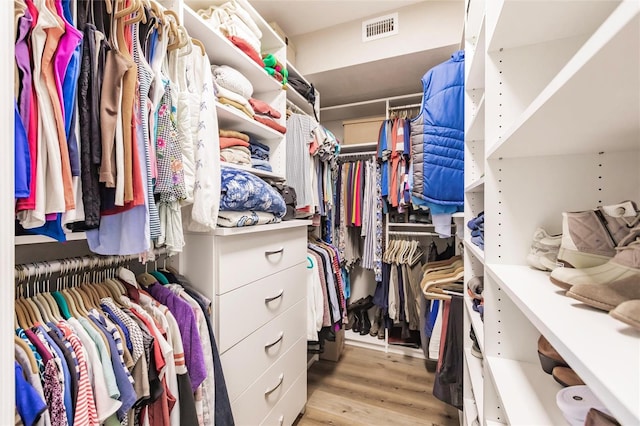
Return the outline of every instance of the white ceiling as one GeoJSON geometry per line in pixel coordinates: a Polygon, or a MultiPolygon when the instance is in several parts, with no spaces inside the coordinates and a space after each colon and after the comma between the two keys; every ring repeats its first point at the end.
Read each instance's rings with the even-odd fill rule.
{"type": "MultiPolygon", "coordinates": [[[[432,67],[448,59],[459,46],[453,45],[436,49],[428,50],[348,67],[305,76],[316,88],[320,94],[321,107],[325,107],[386,97],[399,96],[422,91],[420,78],[432,67]]],[[[417,3],[431,0],[249,0],[253,6],[267,22],[276,22],[288,36],[295,41],[296,36],[313,32],[348,22],[367,19],[417,3]]],[[[464,0],[446,0],[460,2],[464,0]]],[[[334,115],[330,113],[325,118],[334,115]]]]}
{"type": "Polygon", "coordinates": [[[251,3],[254,7],[267,22],[276,22],[288,36],[293,38],[298,35],[312,32],[339,24],[370,17],[374,17],[379,14],[413,4],[424,0],[305,0],[252,0],[251,3]]]}

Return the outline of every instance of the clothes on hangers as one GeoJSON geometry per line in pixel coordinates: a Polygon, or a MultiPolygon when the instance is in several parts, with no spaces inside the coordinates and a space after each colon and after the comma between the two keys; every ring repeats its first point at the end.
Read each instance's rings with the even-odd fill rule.
{"type": "Polygon", "coordinates": [[[183,243],[181,206],[193,206],[185,215],[185,227],[192,231],[209,231],[215,228],[219,203],[219,148],[213,80],[210,61],[201,49],[194,49],[190,38],[174,17],[155,2],[127,5],[131,10],[123,11],[126,2],[116,2],[110,11],[106,2],[62,0],[16,0],[16,114],[19,147],[16,151],[17,174],[16,215],[18,232],[45,235],[64,241],[66,232],[86,231],[90,249],[99,254],[134,254],[146,252],[152,244],[165,246],[172,252],[181,252],[183,243]]]}
{"type": "MultiPolygon", "coordinates": [[[[210,302],[192,287],[184,277],[179,278],[165,269],[156,270],[148,287],[138,286],[134,274],[121,267],[117,277],[105,278],[96,284],[86,284],[52,293],[56,301],[49,305],[47,293],[41,293],[30,298],[18,299],[16,303],[16,336],[23,342],[16,354],[25,382],[20,381],[30,396],[37,395],[32,408],[40,415],[31,424],[97,425],[102,424],[135,424],[198,425],[233,424],[230,406],[211,325],[208,320],[210,302]],[[168,284],[159,284],[157,279],[161,274],[168,284]],[[43,403],[46,409],[38,410],[43,403]]],[[[20,408],[24,419],[33,415],[20,408]]]]}

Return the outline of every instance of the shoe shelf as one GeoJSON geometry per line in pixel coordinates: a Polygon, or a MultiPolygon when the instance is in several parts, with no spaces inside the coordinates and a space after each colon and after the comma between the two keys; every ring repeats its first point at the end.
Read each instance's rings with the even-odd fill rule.
{"type": "Polygon", "coordinates": [[[466,129],[465,130],[465,138],[467,141],[476,140],[482,140],[484,137],[485,106],[485,98],[483,94],[470,119],[466,129]]]}
{"type": "Polygon", "coordinates": [[[556,393],[563,388],[541,369],[539,364],[530,363],[494,357],[486,357],[484,361],[488,364],[488,369],[496,386],[498,396],[502,402],[508,423],[514,425],[560,425],[567,423],[556,403],[556,393]]]}
{"type": "Polygon", "coordinates": [[[482,265],[486,264],[485,263],[484,251],[479,247],[470,241],[465,239],[464,241],[464,245],[466,249],[467,249],[479,260],[482,265]]]}
{"type": "Polygon", "coordinates": [[[487,51],[492,52],[498,50],[530,45],[542,42],[567,38],[586,33],[592,33],[621,1],[594,2],[590,1],[556,1],[518,0],[493,0],[487,2],[487,16],[495,17],[487,23],[488,45],[487,51]],[[581,19],[574,19],[577,15],[581,19]]]}
{"type": "Polygon", "coordinates": [[[484,353],[484,323],[483,323],[479,313],[473,310],[472,298],[465,294],[464,298],[465,306],[467,312],[477,340],[479,346],[482,353],[484,353]]]}
{"type": "Polygon", "coordinates": [[[470,348],[465,348],[464,353],[466,364],[470,378],[471,386],[479,419],[484,419],[484,385],[482,360],[472,355],[470,348]]]}
{"type": "MultiPolygon", "coordinates": [[[[640,83],[638,76],[640,66],[636,60],[615,68],[616,78],[611,78],[612,64],[619,63],[619,58],[640,51],[640,3],[636,1],[625,1],[614,11],[567,63],[489,150],[487,154],[489,159],[499,158],[570,154],[635,150],[640,132],[637,118],[640,113],[639,99],[640,83]]],[[[530,11],[535,16],[550,7],[556,8],[559,3],[563,11],[573,10],[574,6],[598,11],[597,15],[585,18],[597,23],[613,4],[605,1],[598,7],[585,8],[578,2],[548,2],[536,12],[530,11]]],[[[505,13],[514,8],[531,7],[534,2],[504,2],[510,5],[505,13]]],[[[580,19],[568,19],[576,25],[583,25],[582,13],[580,19]]],[[[512,20],[511,25],[523,25],[522,20],[512,20]]],[[[539,24],[548,20],[533,20],[527,22],[539,24]]],[[[557,16],[544,14],[550,19],[554,20],[557,16]]]]}
{"type": "Polygon", "coordinates": [[[485,181],[484,176],[483,176],[478,179],[472,182],[466,187],[465,186],[465,191],[466,193],[479,192],[484,192],[484,185],[485,181]]]}
{"type": "Polygon", "coordinates": [[[465,60],[469,59],[471,62],[465,83],[465,90],[484,88],[485,84],[484,72],[485,64],[485,21],[483,18],[480,30],[477,36],[477,42],[469,58],[465,57],[465,60]]]}
{"type": "MultiPolygon", "coordinates": [[[[527,266],[488,264],[485,269],[490,278],[494,280],[515,306],[538,331],[546,337],[553,346],[621,424],[640,424],[640,333],[602,312],[588,307],[565,295],[561,289],[550,282],[548,273],[531,269],[527,266]]],[[[498,385],[510,375],[501,373],[494,377],[501,394],[509,399],[509,392],[498,385]]],[[[517,401],[508,402],[503,399],[505,410],[516,412],[520,408],[527,412],[517,401]],[[511,402],[516,406],[513,410],[510,406],[511,402]]],[[[519,394],[518,386],[514,386],[512,391],[521,402],[529,399],[519,394]]],[[[533,393],[541,398],[551,391],[539,389],[533,393]]],[[[527,378],[534,373],[527,373],[528,368],[520,367],[527,378]]],[[[532,365],[534,370],[544,375],[539,365],[532,365]]],[[[508,367],[516,370],[515,361],[509,361],[508,367]]],[[[509,360],[498,360],[498,365],[509,360]]]]}
{"type": "Polygon", "coordinates": [[[477,419],[478,413],[475,402],[472,398],[464,398],[463,403],[464,421],[463,426],[473,426],[473,422],[477,419]]]}
{"type": "Polygon", "coordinates": [[[262,178],[266,178],[278,181],[284,181],[286,180],[285,176],[280,174],[257,169],[244,165],[237,164],[225,162],[221,162],[221,167],[226,167],[239,170],[243,170],[251,173],[257,176],[262,178]]]}
{"type": "Polygon", "coordinates": [[[357,333],[352,330],[345,330],[345,341],[359,347],[379,349],[380,346],[385,346],[386,344],[385,339],[380,339],[376,336],[372,336],[369,334],[361,335],[357,333]]]}

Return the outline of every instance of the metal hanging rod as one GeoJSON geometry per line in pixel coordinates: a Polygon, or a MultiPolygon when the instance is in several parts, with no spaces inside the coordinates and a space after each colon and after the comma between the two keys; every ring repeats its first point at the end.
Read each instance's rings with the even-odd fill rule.
{"type": "Polygon", "coordinates": [[[311,116],[291,101],[287,99],[286,102],[287,106],[293,110],[293,111],[304,115],[311,116]]]}
{"type": "MultiPolygon", "coordinates": [[[[86,256],[48,261],[33,262],[24,264],[15,265],[16,277],[20,275],[27,277],[46,274],[49,275],[64,271],[73,273],[79,271],[89,269],[101,269],[128,262],[134,260],[138,260],[142,263],[149,261],[153,261],[153,259],[145,259],[138,254],[133,255],[111,256],[90,255],[86,256]]],[[[166,254],[166,248],[157,248],[153,250],[154,252],[154,257],[166,254]]]]}
{"type": "Polygon", "coordinates": [[[423,232],[397,231],[393,231],[389,230],[387,233],[388,235],[407,236],[419,236],[426,237],[431,236],[438,237],[441,235],[440,234],[432,232],[423,232]]]}
{"type": "Polygon", "coordinates": [[[420,102],[416,104],[411,104],[398,106],[390,107],[389,106],[388,111],[400,110],[407,109],[416,108],[421,106],[420,102]]]}

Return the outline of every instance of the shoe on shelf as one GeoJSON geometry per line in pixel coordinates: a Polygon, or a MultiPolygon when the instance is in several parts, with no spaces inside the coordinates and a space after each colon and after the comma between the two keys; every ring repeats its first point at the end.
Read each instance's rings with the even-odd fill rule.
{"type": "Polygon", "coordinates": [[[374,307],[374,313],[370,331],[369,334],[374,337],[377,336],[379,330],[381,326],[381,315],[382,311],[380,307],[376,305],[374,307]]]}
{"type": "Polygon", "coordinates": [[[629,233],[631,228],[638,224],[640,214],[634,202],[626,201],[618,204],[598,207],[597,209],[579,212],[563,212],[562,233],[561,244],[558,253],[558,262],[569,268],[586,268],[600,265],[605,263],[615,255],[615,248],[629,233]]]}
{"type": "Polygon", "coordinates": [[[543,335],[541,335],[538,340],[538,352],[539,358],[543,371],[548,374],[552,374],[553,368],[560,366],[564,367],[568,367],[567,363],[553,347],[543,335]]]}
{"type": "Polygon", "coordinates": [[[566,295],[578,300],[592,307],[609,312],[622,303],[631,300],[640,299],[640,276],[631,276],[617,280],[596,285],[586,284],[579,284],[572,286],[566,295]]]}
{"type": "Polygon", "coordinates": [[[548,234],[543,228],[538,227],[534,233],[529,255],[527,257],[527,263],[532,267],[544,271],[551,271],[558,266],[557,261],[558,252],[561,244],[562,234],[552,235],[548,234]]]}
{"type": "Polygon", "coordinates": [[[574,370],[568,367],[563,367],[559,366],[552,369],[552,375],[556,382],[560,383],[563,387],[583,385],[585,384],[580,378],[574,371],[574,370]]]}
{"type": "Polygon", "coordinates": [[[584,425],[588,412],[591,408],[595,408],[609,415],[611,414],[602,403],[586,385],[579,385],[564,388],[559,391],[556,396],[556,402],[558,407],[567,421],[571,426],[584,425]]]}
{"type": "Polygon", "coordinates": [[[482,295],[483,291],[483,276],[473,276],[467,283],[467,287],[469,296],[473,299],[480,300],[484,300],[482,295]]]}
{"type": "Polygon", "coordinates": [[[568,291],[572,286],[580,284],[593,285],[599,285],[623,279],[633,279],[640,280],[640,226],[636,226],[630,230],[630,232],[620,243],[616,248],[616,252],[615,256],[603,264],[594,267],[574,269],[575,268],[557,268],[551,272],[550,278],[553,283],[568,291]]]}
{"type": "Polygon", "coordinates": [[[591,408],[588,412],[585,421],[584,426],[620,426],[620,423],[613,417],[595,408],[591,408]]]}
{"type": "Polygon", "coordinates": [[[363,323],[361,329],[359,333],[361,335],[365,335],[369,334],[372,326],[372,324],[370,320],[368,310],[366,309],[362,309],[361,312],[361,317],[363,321],[363,323]]]}
{"type": "Polygon", "coordinates": [[[640,331],[640,300],[630,300],[622,303],[608,313],[611,315],[611,316],[640,331]]]}
{"type": "Polygon", "coordinates": [[[469,336],[472,341],[472,346],[470,350],[471,354],[477,358],[482,359],[483,355],[480,348],[474,331],[472,327],[470,330],[469,336]]]}

